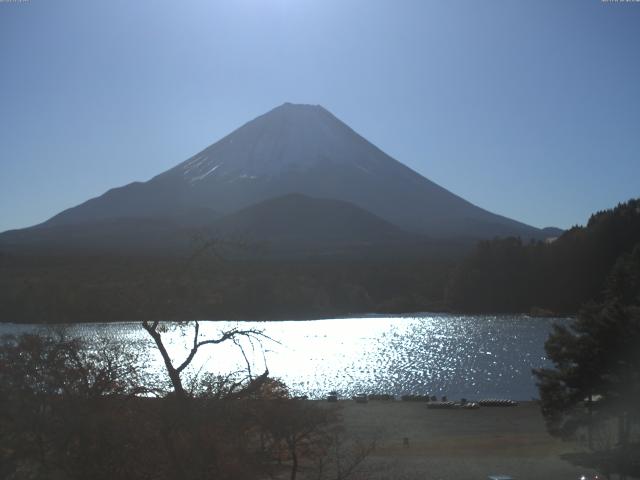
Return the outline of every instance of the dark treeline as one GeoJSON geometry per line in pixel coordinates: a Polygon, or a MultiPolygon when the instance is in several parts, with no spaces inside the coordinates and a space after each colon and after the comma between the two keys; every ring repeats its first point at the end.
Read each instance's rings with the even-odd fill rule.
{"type": "Polygon", "coordinates": [[[619,258],[633,250],[634,246],[640,243],[640,200],[635,199],[592,215],[585,227],[574,227],[552,242],[536,242],[526,243],[516,238],[499,239],[481,242],[473,253],[458,265],[451,277],[447,290],[447,304],[456,310],[468,312],[517,312],[575,314],[586,301],[602,299],[606,278],[619,258]]]}
{"type": "Polygon", "coordinates": [[[176,257],[160,258],[149,257],[69,256],[5,256],[0,259],[0,321],[37,323],[124,321],[144,319],[174,320],[209,319],[250,319],[315,318],[323,316],[378,312],[405,312],[443,309],[444,286],[454,264],[452,259],[400,261],[383,260],[355,261],[295,261],[287,262],[226,260],[210,256],[199,257],[196,261],[176,257]]]}

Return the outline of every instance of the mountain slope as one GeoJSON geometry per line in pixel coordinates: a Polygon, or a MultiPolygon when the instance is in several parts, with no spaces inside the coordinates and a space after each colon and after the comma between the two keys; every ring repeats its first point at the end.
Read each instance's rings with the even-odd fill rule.
{"type": "Polygon", "coordinates": [[[411,240],[417,240],[416,236],[403,231],[399,228],[348,202],[330,199],[318,199],[299,194],[290,194],[280,197],[272,198],[246,208],[222,218],[213,224],[210,230],[212,236],[224,238],[241,238],[251,241],[265,241],[277,248],[304,247],[308,248],[337,246],[360,247],[375,246],[406,243],[411,240]]]}
{"type": "Polygon", "coordinates": [[[330,199],[318,199],[299,194],[290,194],[261,202],[198,227],[180,225],[167,219],[131,218],[105,219],[74,224],[43,226],[0,234],[0,249],[7,251],[38,252],[45,250],[56,253],[103,252],[146,254],[177,253],[188,254],[198,247],[198,239],[215,239],[223,241],[232,249],[228,254],[246,257],[268,258],[274,255],[292,257],[336,254],[354,256],[368,255],[374,252],[389,254],[399,249],[422,253],[435,253],[448,250],[422,236],[406,232],[394,225],[348,202],[330,199]]]}
{"type": "Polygon", "coordinates": [[[76,224],[99,219],[130,217],[166,217],[179,218],[182,212],[195,208],[209,208],[226,215],[267,199],[292,193],[297,193],[320,198],[331,198],[352,203],[406,230],[443,238],[453,237],[482,238],[510,235],[540,238],[546,236],[540,230],[482,209],[444,189],[387,155],[320,106],[285,104],[251,121],[184,162],[144,183],[137,182],[115,189],[59,214],[47,221],[46,225],[76,224]]]}
{"type": "Polygon", "coordinates": [[[181,226],[168,219],[142,218],[128,218],[106,218],[75,224],[62,224],[34,227],[26,229],[8,231],[0,234],[0,251],[10,252],[62,254],[95,253],[155,254],[184,251],[193,247],[193,239],[197,232],[192,228],[181,226]]]}

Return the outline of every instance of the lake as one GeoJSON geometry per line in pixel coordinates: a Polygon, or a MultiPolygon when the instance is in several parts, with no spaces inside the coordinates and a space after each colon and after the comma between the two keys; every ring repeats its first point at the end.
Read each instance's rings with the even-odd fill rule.
{"type": "MultiPolygon", "coordinates": [[[[334,390],[347,397],[355,393],[370,393],[447,395],[451,399],[511,398],[517,400],[528,400],[539,397],[530,369],[551,365],[545,357],[544,344],[554,322],[568,322],[563,319],[503,315],[499,316],[435,314],[422,314],[413,316],[375,316],[307,321],[241,322],[201,322],[201,337],[206,338],[233,327],[261,329],[268,338],[258,343],[243,342],[243,349],[255,373],[261,373],[267,364],[271,375],[284,381],[295,394],[319,398],[334,390]]],[[[149,375],[164,377],[162,362],[151,339],[137,322],[103,324],[74,324],[65,327],[69,335],[79,336],[90,341],[108,338],[114,341],[129,343],[141,353],[149,375]]],[[[188,373],[192,375],[203,372],[224,373],[243,368],[246,362],[239,348],[232,344],[202,347],[188,373]]],[[[168,323],[164,334],[169,351],[177,364],[184,358],[192,340],[192,330],[168,323]]],[[[37,325],[0,324],[0,333],[17,333],[42,329],[37,325]]]]}

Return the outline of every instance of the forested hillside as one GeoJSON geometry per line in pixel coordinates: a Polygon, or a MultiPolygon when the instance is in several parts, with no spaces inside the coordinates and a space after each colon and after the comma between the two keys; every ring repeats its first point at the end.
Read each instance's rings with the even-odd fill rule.
{"type": "Polygon", "coordinates": [[[603,292],[607,276],[620,256],[633,250],[634,246],[640,243],[640,199],[633,199],[612,209],[594,213],[585,227],[574,227],[552,242],[539,242],[523,243],[519,238],[507,238],[480,242],[474,252],[457,266],[447,287],[447,302],[453,309],[468,312],[520,312],[573,314],[583,303],[600,298],[603,292]]]}
{"type": "Polygon", "coordinates": [[[209,319],[298,319],[369,313],[432,311],[442,310],[443,287],[454,263],[452,259],[440,260],[418,259],[397,261],[391,260],[344,261],[250,262],[219,260],[208,255],[190,264],[184,258],[126,257],[22,257],[6,256],[0,259],[0,322],[97,322],[148,319],[172,320],[209,319]]]}

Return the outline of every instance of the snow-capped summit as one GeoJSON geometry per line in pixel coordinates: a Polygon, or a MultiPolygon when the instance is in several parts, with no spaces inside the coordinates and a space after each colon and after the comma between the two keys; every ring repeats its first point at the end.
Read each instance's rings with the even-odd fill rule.
{"type": "Polygon", "coordinates": [[[488,238],[503,235],[516,235],[541,238],[545,235],[538,229],[486,211],[453,194],[397,161],[366,140],[321,106],[285,103],[247,123],[175,167],[143,183],[138,182],[108,191],[103,195],[56,215],[45,225],[63,225],[117,218],[168,218],[183,220],[215,212],[224,215],[275,197],[294,193],[349,202],[405,230],[440,237],[488,238]]]}
{"type": "Polygon", "coordinates": [[[211,177],[228,182],[272,178],[294,171],[309,169],[323,162],[329,161],[341,164],[350,164],[370,173],[375,156],[371,154],[371,145],[321,106],[285,103],[248,123],[168,172],[181,171],[184,178],[191,183],[198,182],[211,177]]]}

